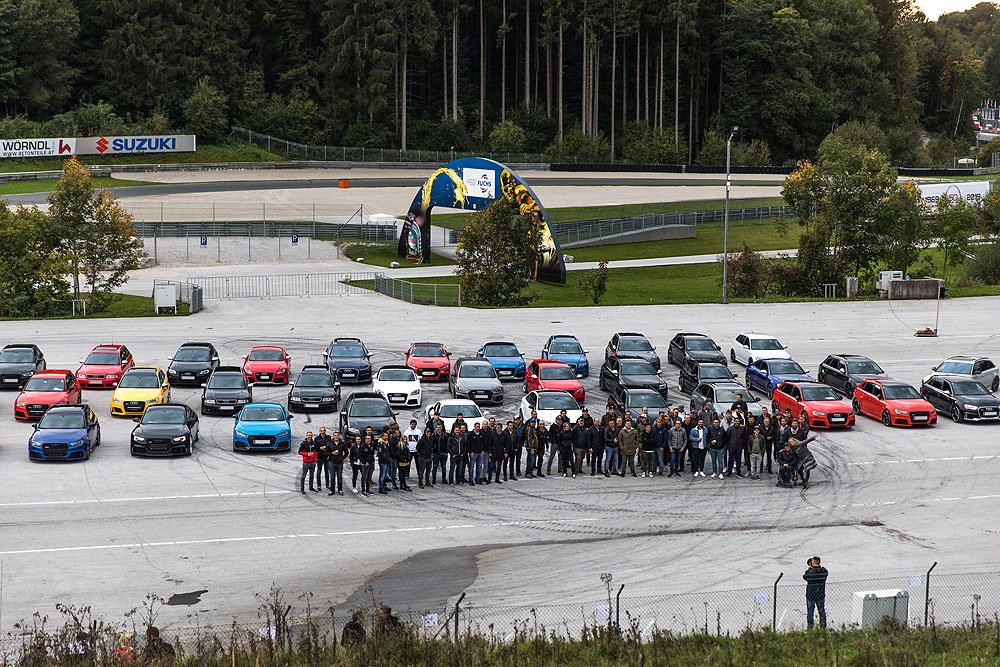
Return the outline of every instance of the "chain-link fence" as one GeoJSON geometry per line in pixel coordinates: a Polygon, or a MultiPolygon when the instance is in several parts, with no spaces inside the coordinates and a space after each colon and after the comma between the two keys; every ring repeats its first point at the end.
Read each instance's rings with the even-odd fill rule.
{"type": "Polygon", "coordinates": [[[359,281],[355,283],[391,297],[412,303],[440,306],[462,306],[461,285],[457,283],[430,283],[416,282],[388,277],[382,274],[377,274],[372,281],[359,281]]]}

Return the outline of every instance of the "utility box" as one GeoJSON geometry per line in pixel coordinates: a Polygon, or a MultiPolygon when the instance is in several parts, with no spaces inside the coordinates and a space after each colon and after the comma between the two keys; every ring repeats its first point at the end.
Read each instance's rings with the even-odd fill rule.
{"type": "Polygon", "coordinates": [[[154,288],[154,302],[155,312],[158,314],[165,312],[177,313],[177,286],[174,284],[157,284],[154,288]]]}
{"type": "Polygon", "coordinates": [[[888,291],[891,280],[903,280],[903,273],[900,271],[880,271],[877,286],[879,290],[888,291]]]}
{"type": "Polygon", "coordinates": [[[858,295],[858,277],[846,277],[845,282],[846,294],[848,298],[856,298],[858,295]]]}
{"type": "Polygon", "coordinates": [[[887,621],[897,623],[903,626],[907,625],[908,619],[908,609],[909,593],[903,590],[890,589],[872,591],[854,592],[852,604],[852,621],[863,629],[875,627],[887,621]]]}

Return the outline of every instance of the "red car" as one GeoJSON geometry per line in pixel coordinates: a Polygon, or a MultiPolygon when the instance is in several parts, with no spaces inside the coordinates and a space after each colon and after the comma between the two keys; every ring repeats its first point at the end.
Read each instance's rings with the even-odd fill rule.
{"type": "Polygon", "coordinates": [[[841,399],[828,385],[816,382],[786,381],[773,391],[772,414],[782,414],[787,407],[793,416],[805,421],[812,428],[849,428],[854,426],[855,418],[851,406],[841,399]]]}
{"type": "Polygon", "coordinates": [[[405,364],[414,371],[421,380],[447,380],[450,372],[450,356],[443,344],[430,342],[412,343],[406,354],[405,364]]]}
{"type": "Polygon", "coordinates": [[[581,382],[576,377],[575,370],[569,365],[563,362],[550,359],[536,359],[528,365],[525,374],[525,393],[541,389],[561,390],[570,393],[575,399],[578,404],[583,405],[585,398],[585,390],[581,382]]]}
{"type": "Polygon", "coordinates": [[[50,370],[35,372],[15,400],[14,415],[15,419],[24,420],[41,418],[49,407],[59,404],[76,404],[81,403],[81,386],[74,374],[68,370],[50,370]]]}
{"type": "Polygon", "coordinates": [[[852,401],[854,414],[864,414],[882,421],[887,426],[936,425],[937,415],[933,406],[921,397],[918,391],[910,385],[897,381],[880,378],[864,380],[855,388],[852,401]]]}
{"type": "Polygon", "coordinates": [[[133,356],[124,345],[99,345],[93,349],[86,359],[80,361],[81,366],[76,370],[76,376],[79,380],[80,386],[88,388],[115,388],[124,373],[135,365],[133,356]]]}
{"type": "Polygon", "coordinates": [[[245,358],[242,369],[247,382],[252,383],[289,384],[290,364],[291,357],[280,346],[254,346],[245,358]]]}

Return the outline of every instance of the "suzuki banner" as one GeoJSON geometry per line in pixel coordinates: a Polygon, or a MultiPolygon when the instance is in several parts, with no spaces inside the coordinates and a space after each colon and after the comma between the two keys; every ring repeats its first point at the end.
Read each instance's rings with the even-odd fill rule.
{"type": "Polygon", "coordinates": [[[164,136],[131,136],[109,137],[63,138],[0,139],[0,159],[15,158],[87,155],[190,152],[196,151],[196,135],[166,135],[164,136]]]}

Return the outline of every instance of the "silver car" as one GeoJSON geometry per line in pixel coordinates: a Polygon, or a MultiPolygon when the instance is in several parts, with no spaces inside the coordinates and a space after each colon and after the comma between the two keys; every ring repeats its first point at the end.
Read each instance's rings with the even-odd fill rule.
{"type": "MultiPolygon", "coordinates": [[[[1000,376],[998,376],[998,367],[989,359],[984,357],[968,356],[961,355],[950,357],[931,369],[936,374],[958,376],[963,376],[977,381],[995,393],[1000,386],[1000,376]]],[[[926,376],[924,381],[928,380],[926,376]]]]}
{"type": "Polygon", "coordinates": [[[468,399],[480,403],[503,404],[504,390],[495,369],[488,360],[480,358],[460,358],[454,362],[454,372],[448,375],[449,387],[455,399],[468,399]]]}
{"type": "Polygon", "coordinates": [[[690,408],[692,412],[699,412],[706,400],[712,405],[713,413],[713,418],[723,418],[726,412],[737,399],[737,393],[742,394],[743,401],[747,404],[748,413],[758,419],[762,417],[762,409],[758,399],[748,389],[737,383],[702,383],[691,392],[690,408]]]}

